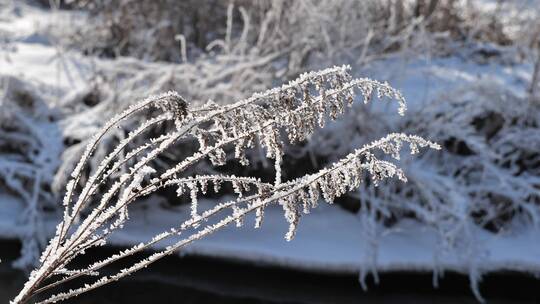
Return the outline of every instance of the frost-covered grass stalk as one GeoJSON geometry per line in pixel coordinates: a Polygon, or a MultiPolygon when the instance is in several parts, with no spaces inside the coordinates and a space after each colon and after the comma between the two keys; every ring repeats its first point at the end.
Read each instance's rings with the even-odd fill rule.
{"type": "Polygon", "coordinates": [[[288,241],[293,238],[301,215],[316,207],[320,197],[329,203],[346,192],[355,189],[369,175],[375,183],[394,176],[406,182],[404,172],[394,164],[378,158],[376,153],[381,152],[398,160],[402,146],[408,145],[412,154],[424,147],[439,149],[438,145],[415,135],[391,134],[356,150],[327,168],[294,180],[282,181],[281,168],[283,153],[283,139],[292,143],[303,141],[328,119],[335,119],[353,104],[358,89],[366,103],[376,94],[380,98],[386,97],[399,102],[399,112],[402,116],[406,108],[405,101],[401,94],[387,84],[364,78],[354,79],[348,74],[349,67],[343,66],[304,74],[292,82],[228,105],[219,105],[210,101],[201,107],[193,108],[175,92],[150,97],[114,117],[91,140],[71,176],[63,202],[64,214],[54,236],[42,254],[39,267],[32,272],[27,282],[12,303],[26,303],[35,296],[74,279],[84,277],[92,281],[69,291],[49,295],[37,303],[51,303],[73,297],[122,278],[233,222],[242,226],[245,215],[252,212],[256,215],[256,228],[262,224],[265,208],[271,204],[279,204],[290,227],[285,237],[288,241]],[[129,217],[129,206],[138,199],[166,187],[175,187],[179,196],[186,194],[191,198],[191,215],[187,220],[156,236],[152,239],[80,269],[71,269],[70,264],[77,257],[83,256],[88,249],[105,245],[112,232],[123,227],[129,217]],[[250,165],[244,151],[257,145],[265,149],[267,157],[274,160],[276,178],[271,184],[256,178],[221,175],[186,175],[185,170],[208,158],[215,167],[226,164],[228,150],[244,166],[250,165]],[[111,130],[134,117],[140,118],[143,112],[154,113],[117,144],[88,178],[81,182],[96,148],[111,130]],[[161,172],[152,166],[151,162],[179,141],[194,139],[199,143],[197,151],[161,172]],[[208,210],[200,210],[197,203],[198,197],[207,193],[209,184],[217,194],[222,183],[232,187],[237,196],[234,200],[217,204],[208,210]],[[173,237],[174,243],[127,267],[114,274],[102,274],[103,267],[148,249],[160,248],[159,242],[173,237]],[[168,131],[137,146],[132,143],[157,125],[171,126],[168,131]],[[126,173],[118,173],[123,166],[130,166],[126,173]]]}

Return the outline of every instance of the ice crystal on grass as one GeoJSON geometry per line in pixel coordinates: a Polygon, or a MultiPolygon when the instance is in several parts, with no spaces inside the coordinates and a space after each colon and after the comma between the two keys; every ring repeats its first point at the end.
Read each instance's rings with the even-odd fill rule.
{"type": "Polygon", "coordinates": [[[387,84],[364,78],[354,79],[348,74],[349,67],[342,66],[304,74],[287,84],[227,105],[205,104],[202,108],[190,107],[184,99],[175,92],[150,97],[112,118],[91,140],[71,176],[63,203],[65,210],[63,220],[57,227],[56,234],[42,255],[41,264],[33,273],[13,303],[26,303],[36,294],[82,276],[99,276],[94,282],[66,292],[53,295],[38,303],[50,303],[67,299],[119,279],[151,264],[164,256],[233,222],[240,227],[249,213],[255,213],[255,227],[261,227],[265,208],[271,204],[279,204],[283,209],[285,218],[289,225],[285,238],[290,241],[295,235],[301,216],[317,206],[320,195],[328,203],[359,186],[366,177],[371,177],[374,183],[394,177],[406,182],[405,174],[393,163],[377,158],[377,153],[389,154],[398,160],[401,148],[407,143],[413,152],[425,147],[439,149],[438,145],[413,135],[392,134],[356,150],[329,167],[293,180],[284,180],[281,171],[285,139],[292,143],[305,140],[328,119],[338,119],[355,100],[355,91],[360,91],[365,102],[370,101],[375,91],[378,98],[387,97],[398,102],[400,115],[405,111],[405,102],[401,94],[387,84]],[[124,225],[129,219],[129,207],[139,198],[166,187],[175,187],[178,196],[189,196],[191,203],[190,218],[149,241],[92,264],[81,270],[68,270],[69,263],[91,248],[105,245],[110,234],[124,225]],[[257,142],[265,149],[268,157],[275,160],[275,179],[273,183],[266,183],[256,178],[231,175],[188,175],[185,171],[208,158],[216,166],[223,165],[230,159],[225,151],[234,151],[230,157],[236,158],[243,166],[249,165],[244,152],[257,142]],[[140,112],[149,108],[159,109],[161,113],[144,121],[104,157],[78,192],[81,176],[98,145],[108,136],[108,132],[133,118],[140,112]],[[110,276],[100,276],[100,269],[123,258],[141,252],[170,237],[181,238],[173,244],[110,276]],[[184,139],[192,139],[199,143],[198,150],[164,170],[152,167],[152,161],[184,139]],[[208,210],[201,210],[198,205],[199,196],[206,194],[210,183],[215,192],[221,191],[223,183],[231,187],[236,198],[228,202],[218,204],[208,210]],[[147,129],[163,121],[170,121],[171,130],[138,146],[128,145],[147,129]],[[113,173],[127,163],[130,169],[119,175],[113,173]]]}

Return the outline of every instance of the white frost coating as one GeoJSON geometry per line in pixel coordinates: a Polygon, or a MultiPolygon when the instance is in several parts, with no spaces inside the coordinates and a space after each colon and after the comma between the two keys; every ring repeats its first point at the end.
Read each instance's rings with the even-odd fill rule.
{"type": "Polygon", "coordinates": [[[238,226],[242,226],[247,213],[255,212],[255,227],[261,227],[266,205],[277,203],[282,206],[289,228],[285,236],[288,241],[293,239],[301,216],[317,206],[320,194],[328,203],[358,186],[365,176],[371,176],[375,183],[396,176],[405,182],[404,173],[393,163],[378,159],[375,154],[377,149],[398,159],[403,143],[408,143],[412,152],[424,147],[439,149],[437,145],[416,136],[393,134],[358,149],[333,165],[316,173],[293,180],[282,181],[281,166],[283,154],[282,133],[292,142],[303,141],[328,119],[337,119],[354,100],[354,90],[359,89],[367,103],[375,90],[378,96],[398,100],[400,115],[406,108],[402,95],[387,84],[367,79],[353,79],[347,73],[349,67],[343,66],[304,74],[287,84],[229,105],[222,106],[208,104],[200,108],[188,109],[187,103],[174,91],[148,98],[111,119],[88,145],[68,184],[64,205],[66,210],[63,222],[58,226],[57,233],[43,254],[41,266],[31,274],[28,282],[12,303],[23,303],[37,291],[46,290],[84,275],[99,276],[95,282],[67,292],[54,295],[41,303],[49,303],[70,298],[121,278],[149,265],[164,256],[233,222],[238,226]],[[180,197],[187,189],[191,200],[191,217],[178,226],[155,236],[149,242],[140,244],[79,270],[67,270],[70,262],[90,248],[104,245],[112,232],[121,228],[129,219],[129,205],[139,197],[145,196],[161,188],[175,186],[180,197]],[[220,175],[201,175],[178,178],[188,168],[207,158],[216,166],[226,164],[228,147],[234,147],[234,156],[243,165],[248,165],[244,150],[254,147],[255,142],[260,142],[274,160],[276,176],[273,185],[255,178],[220,175]],[[108,131],[137,112],[151,105],[164,113],[144,121],[104,157],[84,186],[70,211],[70,202],[85,166],[99,143],[105,138],[108,131]],[[197,139],[200,149],[161,173],[152,166],[154,160],[180,139],[197,139]],[[165,239],[181,235],[184,239],[111,276],[100,276],[99,269],[124,258],[149,248],[165,239]],[[200,210],[197,196],[206,194],[210,182],[217,193],[223,183],[229,183],[237,197],[235,201],[219,204],[208,210],[200,210]],[[131,148],[130,144],[146,130],[159,123],[174,120],[174,130],[131,148]],[[97,189],[104,186],[109,187],[77,226],[71,227],[74,221],[96,196],[97,189]],[[60,273],[65,276],[60,279],[44,282],[52,276],[60,273]],[[119,176],[115,171],[129,164],[129,169],[119,176]]]}

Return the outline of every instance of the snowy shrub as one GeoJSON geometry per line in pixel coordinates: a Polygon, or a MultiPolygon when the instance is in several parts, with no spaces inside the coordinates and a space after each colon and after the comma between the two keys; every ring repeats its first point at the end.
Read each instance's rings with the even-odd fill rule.
{"type": "Polygon", "coordinates": [[[356,1],[350,0],[322,1],[318,0],[237,1],[173,1],[101,0],[95,1],[75,0],[70,2],[73,7],[81,8],[91,14],[90,24],[76,27],[69,39],[61,37],[67,45],[83,50],[87,53],[110,57],[131,56],[147,60],[182,61],[183,55],[176,39],[177,35],[184,35],[189,58],[193,58],[205,53],[205,49],[229,30],[224,24],[233,26],[226,41],[240,37],[248,50],[265,54],[285,50],[281,56],[291,73],[303,71],[308,63],[335,59],[364,63],[397,51],[410,49],[414,52],[434,46],[429,40],[450,36],[458,40],[478,40],[508,44],[515,38],[513,33],[505,32],[503,21],[499,18],[501,10],[515,10],[516,5],[499,2],[494,10],[487,10],[480,4],[469,1],[441,0],[415,0],[411,1],[377,0],[356,1]],[[233,6],[240,9],[234,11],[229,8],[233,6]]]}
{"type": "MultiPolygon", "coordinates": [[[[180,62],[184,57],[175,38],[182,34],[185,39],[187,52],[190,58],[195,58],[216,46],[221,46],[226,51],[231,40],[241,40],[245,49],[262,55],[279,52],[288,70],[294,73],[304,70],[308,61],[316,61],[338,58],[361,62],[378,54],[408,46],[415,27],[420,26],[429,13],[421,2],[404,4],[399,1],[354,1],[348,0],[328,1],[310,0],[292,1],[288,0],[268,1],[232,1],[229,5],[222,1],[143,1],[125,0],[117,1],[103,0],[99,1],[71,1],[92,15],[90,25],[77,27],[69,38],[61,38],[67,45],[81,49],[88,53],[109,57],[132,56],[148,60],[162,60],[180,62]],[[215,40],[228,34],[223,43],[215,44],[215,40]],[[232,10],[233,5],[239,9],[232,10]],[[358,58],[357,53],[363,54],[358,58]]],[[[444,2],[437,7],[438,11],[453,6],[444,2]]],[[[439,19],[446,19],[444,14],[439,19]]]]}
{"type": "Polygon", "coordinates": [[[0,93],[3,97],[0,101],[0,172],[0,191],[11,193],[22,199],[25,205],[23,213],[18,220],[23,225],[27,227],[20,237],[23,241],[22,257],[14,263],[17,267],[24,268],[31,266],[37,260],[40,248],[46,245],[48,237],[42,226],[42,218],[46,209],[54,209],[55,205],[50,188],[56,170],[59,164],[59,157],[62,151],[58,126],[54,123],[59,119],[58,113],[47,106],[43,99],[47,94],[43,87],[41,96],[36,94],[37,88],[29,82],[10,76],[2,75],[0,79],[0,93]]]}
{"type": "Polygon", "coordinates": [[[466,87],[427,106],[418,113],[417,119],[409,121],[403,130],[429,136],[444,144],[443,152],[439,154],[425,154],[420,161],[428,165],[420,169],[410,162],[410,169],[405,168],[410,182],[405,185],[395,185],[399,190],[387,197],[387,201],[398,199],[416,201],[419,205],[404,204],[419,219],[434,226],[440,233],[441,247],[439,251],[442,257],[448,248],[459,253],[467,265],[472,287],[477,297],[481,299],[477,286],[482,270],[481,257],[488,254],[477,240],[473,227],[479,227],[496,235],[502,236],[518,232],[525,227],[538,227],[540,216],[540,120],[538,104],[531,104],[527,98],[517,97],[503,88],[497,88],[491,83],[484,82],[466,87]]]}
{"type": "Polygon", "coordinates": [[[438,145],[413,135],[393,133],[355,150],[340,160],[320,171],[290,180],[284,180],[281,175],[284,142],[296,143],[304,141],[319,127],[324,127],[327,119],[335,120],[351,106],[355,99],[355,90],[359,90],[367,103],[374,95],[397,100],[400,114],[405,112],[405,101],[400,93],[386,84],[364,78],[354,79],[348,74],[347,67],[335,67],[317,72],[307,73],[281,87],[255,94],[248,98],[231,104],[219,105],[211,101],[197,107],[187,103],[181,96],[173,92],[150,97],[114,117],[91,139],[71,176],[63,202],[64,216],[49,244],[42,254],[39,267],[31,273],[29,279],[13,303],[25,303],[39,293],[80,277],[90,277],[96,280],[68,292],[54,294],[39,303],[49,303],[70,298],[126,276],[231,223],[242,226],[245,215],[252,213],[256,215],[255,228],[262,224],[265,208],[272,203],[280,205],[290,226],[285,238],[290,241],[294,236],[300,217],[318,204],[320,198],[330,203],[343,194],[357,188],[368,175],[373,185],[393,177],[406,181],[403,171],[392,162],[380,159],[377,155],[381,152],[399,160],[401,149],[407,144],[414,155],[423,147],[438,149],[438,145]],[[109,236],[128,221],[130,205],[140,198],[166,187],[176,188],[177,196],[188,196],[191,201],[191,215],[189,219],[149,240],[82,269],[70,269],[71,262],[93,248],[105,245],[109,236]],[[245,151],[259,145],[274,163],[275,177],[273,182],[264,182],[257,178],[218,174],[212,175],[185,175],[187,169],[206,159],[216,166],[223,166],[232,156],[245,166],[250,164],[245,151]],[[96,148],[107,139],[109,131],[128,123],[141,111],[160,110],[155,115],[144,120],[105,155],[79,190],[79,182],[96,148]],[[168,150],[179,140],[197,141],[197,151],[161,171],[150,165],[151,161],[168,150]],[[102,274],[102,268],[126,257],[142,252],[169,238],[178,239],[175,243],[112,275],[102,274]],[[216,193],[224,185],[230,185],[236,195],[235,199],[217,204],[208,210],[200,210],[197,200],[211,189],[216,193]],[[167,123],[170,128],[137,146],[129,147],[130,143],[153,127],[167,123]],[[234,147],[232,155],[227,155],[225,147],[234,147]],[[124,166],[130,169],[117,173],[124,166]]]}
{"type": "Polygon", "coordinates": [[[540,172],[540,147],[538,105],[529,103],[528,99],[517,97],[506,91],[495,88],[490,84],[484,83],[471,88],[464,88],[459,98],[448,99],[425,108],[420,113],[422,117],[406,129],[429,135],[444,143],[446,153],[431,156],[430,163],[437,168],[437,179],[444,181],[437,186],[432,183],[422,191],[431,202],[436,201],[452,210],[456,221],[466,220],[494,232],[502,232],[508,229],[514,219],[519,218],[521,223],[538,225],[540,193],[538,189],[540,172]],[[448,193],[457,193],[449,197],[448,193]]]}

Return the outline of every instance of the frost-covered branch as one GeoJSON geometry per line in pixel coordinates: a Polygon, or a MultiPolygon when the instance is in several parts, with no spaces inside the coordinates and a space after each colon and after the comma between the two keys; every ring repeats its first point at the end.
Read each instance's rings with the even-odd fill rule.
{"type": "Polygon", "coordinates": [[[71,176],[64,199],[64,216],[48,246],[42,254],[40,266],[32,272],[29,279],[13,303],[26,303],[36,294],[60,285],[84,275],[99,276],[95,282],[77,289],[51,296],[42,304],[66,299],[116,280],[152,263],[162,257],[233,222],[242,226],[245,215],[252,212],[256,214],[256,228],[262,224],[265,208],[272,203],[280,204],[290,226],[285,238],[290,241],[294,236],[300,215],[317,206],[320,194],[330,204],[336,198],[357,187],[365,177],[369,176],[376,182],[396,176],[405,182],[405,175],[395,164],[377,158],[376,152],[380,151],[397,159],[405,142],[413,155],[419,148],[428,147],[438,149],[438,145],[416,136],[401,134],[392,134],[354,151],[330,167],[294,180],[285,181],[280,173],[285,139],[292,143],[304,141],[317,129],[324,127],[327,119],[337,119],[353,104],[357,89],[362,94],[364,102],[370,101],[375,94],[380,98],[387,97],[399,103],[399,114],[403,115],[406,108],[403,96],[387,84],[364,78],[354,79],[348,74],[349,67],[343,66],[302,74],[299,78],[284,85],[231,104],[221,106],[211,102],[199,107],[192,107],[175,92],[150,97],[114,117],[89,142],[71,176]],[[176,187],[178,196],[187,196],[191,201],[190,217],[179,226],[156,236],[151,240],[79,270],[68,270],[71,262],[91,248],[105,245],[111,233],[122,228],[129,218],[129,208],[137,199],[166,187],[176,187]],[[254,147],[256,143],[265,149],[268,158],[274,159],[275,179],[273,183],[267,183],[255,178],[223,175],[188,175],[187,169],[206,159],[216,166],[226,164],[228,153],[245,166],[250,165],[245,151],[254,147]],[[147,118],[106,154],[78,193],[77,188],[95,150],[114,128],[118,127],[149,108],[159,110],[162,114],[147,118]],[[182,236],[181,240],[112,276],[100,276],[99,270],[103,267],[139,252],[173,236],[182,236]],[[198,144],[197,150],[164,170],[152,166],[152,161],[172,148],[180,140],[192,140],[198,144]],[[198,205],[198,197],[206,194],[210,185],[216,194],[224,183],[230,185],[236,200],[219,204],[208,210],[201,210],[198,205]],[[158,124],[171,127],[170,131],[135,146],[130,145],[147,131],[158,124]],[[51,278],[59,275],[64,277],[51,283],[51,278]],[[129,167],[128,171],[116,173],[125,166],[129,167]],[[219,217],[224,211],[231,214],[219,217]]]}

